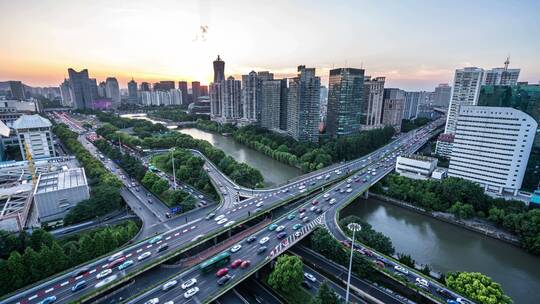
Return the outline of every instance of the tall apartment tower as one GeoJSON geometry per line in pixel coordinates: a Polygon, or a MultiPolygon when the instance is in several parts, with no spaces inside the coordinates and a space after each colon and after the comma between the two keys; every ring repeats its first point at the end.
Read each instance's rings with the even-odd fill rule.
{"type": "Polygon", "coordinates": [[[225,67],[225,62],[222,60],[221,59],[219,55],[218,55],[217,59],[213,62],[214,76],[213,82],[216,83],[220,82],[225,80],[225,75],[224,71],[225,67]]]}
{"type": "Polygon", "coordinates": [[[405,102],[405,91],[395,88],[384,88],[384,95],[382,117],[382,124],[385,126],[391,126],[399,133],[401,130],[401,124],[403,117],[405,102]]]}
{"type": "Polygon", "coordinates": [[[424,91],[418,91],[414,92],[405,92],[405,100],[403,114],[403,119],[408,119],[408,120],[417,118],[418,111],[419,105],[425,103],[429,98],[429,93],[424,91]]]}
{"type": "Polygon", "coordinates": [[[140,87],[140,91],[145,92],[149,92],[150,90],[150,84],[147,82],[142,82],[140,87]]]}
{"type": "Polygon", "coordinates": [[[93,96],[90,81],[87,68],[79,72],[78,72],[71,68],[69,68],[68,71],[69,78],[69,82],[71,86],[72,101],[76,109],[91,109],[92,107],[93,96]]]}
{"type": "Polygon", "coordinates": [[[101,81],[97,87],[97,96],[100,98],[106,98],[106,85],[104,81],[101,81]]]}
{"type": "Polygon", "coordinates": [[[128,102],[132,104],[136,104],[138,102],[138,98],[137,83],[136,83],[133,78],[132,80],[128,82],[128,102]]]}
{"type": "Polygon", "coordinates": [[[488,85],[505,85],[507,86],[516,85],[520,73],[520,69],[508,69],[510,62],[508,57],[505,62],[503,68],[494,68],[485,72],[485,78],[483,84],[488,85]]]}
{"type": "Polygon", "coordinates": [[[63,106],[68,107],[72,107],[73,105],[71,97],[70,84],[68,80],[67,79],[63,79],[65,80],[60,84],[59,89],[60,87],[60,93],[62,102],[61,102],[63,106]]]}
{"type": "Polygon", "coordinates": [[[448,174],[452,176],[466,179],[481,184],[486,191],[511,192],[515,195],[521,187],[538,124],[535,119],[523,112],[509,107],[491,107],[462,105],[459,110],[456,122],[456,127],[448,174]]]}
{"type": "Polygon", "coordinates": [[[292,78],[289,82],[287,116],[287,131],[290,136],[299,141],[303,141],[318,142],[319,138],[319,123],[320,119],[319,115],[320,101],[320,78],[315,75],[315,68],[306,68],[303,64],[297,68],[299,73],[297,77],[292,78]]]}
{"type": "Polygon", "coordinates": [[[282,80],[266,80],[262,81],[261,88],[261,126],[268,129],[272,130],[276,130],[280,128],[281,99],[282,95],[282,80]]]}
{"type": "Polygon", "coordinates": [[[105,82],[106,93],[106,97],[112,100],[112,106],[116,108],[120,105],[121,100],[120,98],[120,94],[119,85],[117,79],[113,77],[108,77],[105,82]]]}
{"type": "Polygon", "coordinates": [[[434,92],[432,96],[432,100],[433,106],[447,108],[449,105],[451,97],[452,87],[447,84],[440,84],[435,88],[434,92]]]}
{"type": "Polygon", "coordinates": [[[16,120],[13,124],[13,128],[19,141],[19,146],[23,160],[26,160],[26,149],[28,148],[30,153],[34,159],[53,157],[56,156],[51,128],[52,126],[49,120],[36,114],[34,115],[23,115],[16,120]]]}
{"type": "Polygon", "coordinates": [[[25,100],[25,92],[24,87],[21,81],[8,81],[9,85],[11,94],[11,96],[13,99],[22,101],[25,100]]]}
{"type": "Polygon", "coordinates": [[[385,77],[381,77],[371,78],[371,76],[365,76],[364,81],[364,86],[363,97],[364,99],[362,113],[362,121],[361,119],[362,128],[367,130],[371,129],[382,128],[382,116],[384,95],[384,91],[385,77]]]}
{"type": "Polygon", "coordinates": [[[246,123],[252,123],[257,121],[257,93],[258,79],[256,71],[252,71],[246,75],[242,75],[242,95],[243,117],[243,121],[246,123]]]}
{"type": "Polygon", "coordinates": [[[178,84],[178,89],[180,89],[182,93],[182,104],[188,104],[188,85],[186,81],[179,81],[178,84]]]}
{"type": "Polygon", "coordinates": [[[279,129],[283,131],[287,131],[288,107],[288,80],[285,78],[280,80],[281,82],[281,87],[280,108],[280,112],[279,117],[280,115],[279,129]]]}
{"type": "Polygon", "coordinates": [[[197,101],[199,96],[203,96],[201,94],[200,86],[200,82],[196,81],[193,81],[191,86],[192,90],[192,101],[195,102],[197,101]]]}
{"type": "Polygon", "coordinates": [[[226,80],[222,82],[221,91],[222,89],[222,100],[221,123],[231,123],[235,122],[242,117],[241,92],[241,81],[235,80],[233,76],[229,76],[226,80]]]}
{"type": "Polygon", "coordinates": [[[329,78],[328,101],[327,109],[326,132],[332,137],[348,135],[356,133],[360,131],[363,113],[362,113],[364,98],[363,100],[364,80],[364,70],[353,68],[340,68],[330,70],[329,78]]]}
{"type": "Polygon", "coordinates": [[[216,83],[211,83],[209,86],[210,109],[210,116],[211,120],[216,121],[220,120],[222,113],[222,99],[223,101],[222,92],[222,86],[223,82],[220,82],[216,83]]]}

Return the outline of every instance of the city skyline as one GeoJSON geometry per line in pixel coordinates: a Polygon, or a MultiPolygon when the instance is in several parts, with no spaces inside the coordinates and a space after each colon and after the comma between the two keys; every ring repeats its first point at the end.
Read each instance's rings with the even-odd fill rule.
{"type": "Polygon", "coordinates": [[[467,13],[475,18],[459,17],[466,2],[447,4],[423,4],[413,1],[381,4],[351,2],[346,5],[338,5],[328,2],[315,2],[306,9],[307,2],[273,4],[264,3],[197,1],[176,3],[163,0],[157,7],[135,3],[126,8],[125,3],[92,2],[88,3],[22,1],[17,3],[4,1],[1,5],[7,16],[0,23],[4,45],[0,53],[5,62],[0,69],[0,81],[19,80],[31,86],[57,86],[62,82],[69,67],[79,70],[87,67],[92,77],[102,80],[110,76],[117,77],[121,88],[126,88],[129,80],[156,82],[162,80],[198,80],[204,85],[212,81],[212,67],[210,63],[219,54],[227,64],[225,74],[238,78],[252,70],[270,70],[277,78],[294,77],[297,65],[304,64],[316,68],[323,84],[327,84],[329,69],[345,67],[363,68],[367,75],[386,76],[388,85],[409,90],[430,90],[440,83],[450,83],[455,69],[468,66],[489,67],[501,67],[507,55],[511,55],[511,66],[523,68],[520,80],[536,83],[540,80],[540,64],[534,59],[540,48],[540,43],[530,39],[539,26],[534,17],[538,3],[526,1],[511,5],[483,1],[467,4],[467,13]],[[505,16],[519,14],[521,18],[512,18],[500,23],[505,16]],[[33,23],[19,23],[20,19],[32,19],[33,23]],[[279,23],[273,22],[272,16],[280,15],[279,23]],[[422,18],[418,17],[418,9],[423,10],[422,18]],[[436,42],[431,37],[441,37],[436,42]]]}

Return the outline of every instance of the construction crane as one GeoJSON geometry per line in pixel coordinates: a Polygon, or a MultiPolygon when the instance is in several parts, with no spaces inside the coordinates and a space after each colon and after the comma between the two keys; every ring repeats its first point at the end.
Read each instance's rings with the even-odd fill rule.
{"type": "Polygon", "coordinates": [[[28,163],[29,172],[31,175],[32,179],[32,183],[35,185],[37,179],[36,177],[35,164],[32,157],[29,146],[27,142],[25,142],[25,153],[26,159],[28,163]]]}

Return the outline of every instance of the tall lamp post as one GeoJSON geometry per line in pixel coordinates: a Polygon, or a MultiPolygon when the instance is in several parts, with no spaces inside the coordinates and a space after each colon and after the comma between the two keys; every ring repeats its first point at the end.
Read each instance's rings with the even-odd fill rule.
{"type": "Polygon", "coordinates": [[[357,223],[351,223],[347,225],[347,229],[348,229],[353,232],[352,239],[351,252],[349,264],[348,276],[347,281],[346,296],[345,303],[349,303],[349,294],[350,284],[352,265],[354,249],[355,233],[356,232],[361,230],[361,225],[357,223]]]}
{"type": "Polygon", "coordinates": [[[175,172],[175,168],[174,155],[173,153],[175,149],[173,148],[170,149],[171,153],[171,157],[173,173],[173,189],[176,190],[177,188],[176,177],[175,172]]]}

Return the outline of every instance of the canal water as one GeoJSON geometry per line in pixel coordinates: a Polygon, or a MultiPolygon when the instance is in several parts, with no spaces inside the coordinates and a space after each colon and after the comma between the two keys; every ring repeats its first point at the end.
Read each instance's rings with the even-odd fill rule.
{"type": "Polygon", "coordinates": [[[372,225],[374,229],[390,237],[397,252],[409,254],[420,264],[428,264],[435,271],[441,272],[456,271],[463,271],[480,272],[489,276],[502,285],[503,290],[517,303],[540,303],[538,295],[540,288],[540,257],[529,254],[522,249],[514,246],[417,213],[385,202],[371,198],[367,200],[358,199],[342,210],[341,216],[355,215],[360,217],[372,225]]]}

